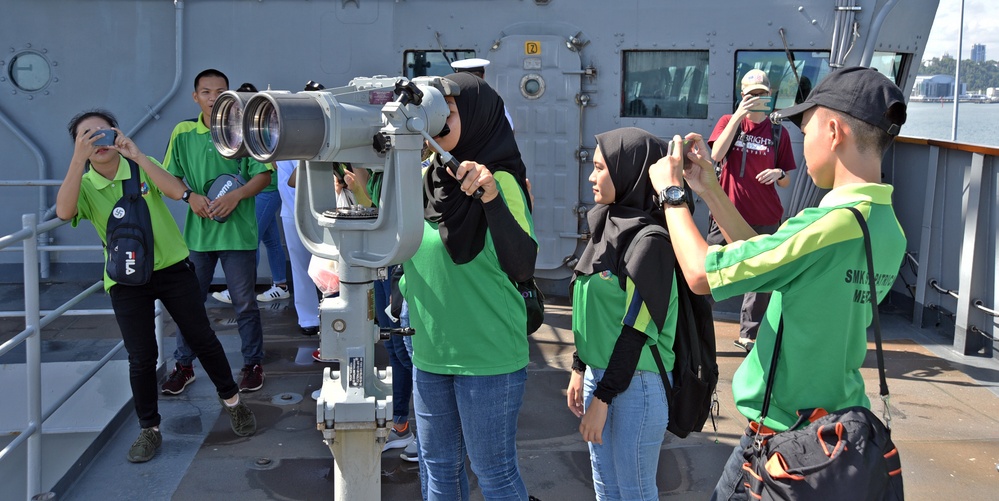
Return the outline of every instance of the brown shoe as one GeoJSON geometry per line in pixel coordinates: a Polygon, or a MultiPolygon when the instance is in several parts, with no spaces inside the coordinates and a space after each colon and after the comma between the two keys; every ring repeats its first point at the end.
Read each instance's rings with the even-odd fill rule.
{"type": "Polygon", "coordinates": [[[263,385],[264,377],[262,366],[258,364],[245,365],[241,371],[241,378],[239,384],[239,388],[240,392],[252,392],[261,389],[263,385]]]}

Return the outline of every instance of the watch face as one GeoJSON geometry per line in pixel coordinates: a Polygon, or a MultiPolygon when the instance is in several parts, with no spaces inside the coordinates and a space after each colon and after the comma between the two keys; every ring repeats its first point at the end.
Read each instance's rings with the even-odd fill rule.
{"type": "Polygon", "coordinates": [[[685,191],[680,187],[676,186],[672,186],[666,189],[665,196],[665,203],[674,206],[682,205],[686,202],[685,191]]]}

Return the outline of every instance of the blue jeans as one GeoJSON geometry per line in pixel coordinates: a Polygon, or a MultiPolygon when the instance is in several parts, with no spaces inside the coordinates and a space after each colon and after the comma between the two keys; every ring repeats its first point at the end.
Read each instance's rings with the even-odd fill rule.
{"type": "MultiPolygon", "coordinates": [[[[260,364],[263,358],[263,333],[259,310],[255,297],[256,268],[254,250],[244,251],[223,251],[203,252],[191,251],[189,259],[194,266],[200,288],[199,301],[204,304],[213,277],[216,264],[221,261],[226,282],[237,317],[238,328],[241,340],[241,349],[245,365],[260,364]]],[[[195,356],[182,335],[177,337],[177,347],[173,357],[183,365],[190,365],[195,356]]]]}
{"type": "MultiPolygon", "coordinates": [[[[285,253],[282,245],[277,216],[282,206],[279,191],[259,192],[255,198],[255,210],[258,229],[259,241],[263,243],[267,251],[268,263],[274,284],[286,284],[287,278],[285,253]]],[[[259,246],[256,253],[256,262],[259,263],[259,246]]]]}
{"type": "Polygon", "coordinates": [[[434,374],[414,368],[414,403],[420,440],[421,487],[427,500],[466,501],[470,498],[465,461],[466,453],[477,476],[483,497],[487,500],[528,500],[527,490],[519,471],[516,445],[517,417],[523,401],[527,376],[526,368],[507,374],[492,376],[455,376],[434,374]]]}
{"type": "Polygon", "coordinates": [[[413,366],[411,358],[407,350],[402,336],[391,336],[383,342],[386,349],[387,349],[392,370],[393,400],[393,420],[395,424],[401,424],[409,421],[409,410],[413,386],[413,366]]]}
{"type": "MultiPolygon", "coordinates": [[[[409,409],[413,386],[412,361],[401,337],[397,336],[391,336],[383,343],[388,353],[390,364],[392,368],[393,402],[393,420],[396,425],[409,421],[409,409]]],[[[391,279],[375,280],[374,285],[376,315],[380,328],[400,328],[400,322],[392,322],[385,310],[390,303],[391,291],[391,279]]],[[[387,275],[391,277],[394,266],[389,266],[387,275]]]]}
{"type": "Polygon", "coordinates": [[[746,460],[743,455],[743,451],[753,443],[753,437],[745,434],[743,434],[738,445],[734,449],[726,463],[711,498],[712,501],[719,500],[735,500],[740,501],[749,499],[743,481],[743,472],[742,467],[746,460]]]}
{"type": "MultiPolygon", "coordinates": [[[[627,389],[615,397],[609,407],[606,421],[602,431],[602,444],[589,443],[594,490],[597,500],[659,500],[656,477],[660,452],[668,422],[668,406],[661,376],[657,373],[639,370],[634,375],[627,389]]],[[[601,369],[588,368],[583,379],[584,408],[589,408],[597,382],[601,380],[605,371],[601,369]]]]}
{"type": "MultiPolygon", "coordinates": [[[[400,316],[400,327],[411,327],[408,306],[408,302],[404,299],[402,305],[400,316]]],[[[403,337],[403,344],[411,361],[413,354],[412,336],[403,337]]],[[[420,478],[426,478],[427,474],[423,461],[418,461],[420,470],[420,478]]],[[[414,433],[414,440],[418,456],[420,447],[419,433],[414,433]]],[[[426,483],[421,482],[421,487],[422,499],[427,499],[426,483]]],[[[415,370],[411,370],[411,374],[415,376],[415,370]]]]}

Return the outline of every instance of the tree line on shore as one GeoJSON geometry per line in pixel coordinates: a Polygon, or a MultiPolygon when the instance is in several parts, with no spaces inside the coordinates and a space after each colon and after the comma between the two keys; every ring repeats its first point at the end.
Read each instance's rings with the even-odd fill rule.
{"type": "MultiPolygon", "coordinates": [[[[967,59],[962,61],[960,80],[965,83],[968,92],[983,93],[990,87],[999,87],[999,62],[993,60],[978,62],[967,59]]],[[[918,75],[954,75],[956,68],[956,58],[946,54],[941,57],[936,57],[923,61],[919,68],[918,75]]]]}

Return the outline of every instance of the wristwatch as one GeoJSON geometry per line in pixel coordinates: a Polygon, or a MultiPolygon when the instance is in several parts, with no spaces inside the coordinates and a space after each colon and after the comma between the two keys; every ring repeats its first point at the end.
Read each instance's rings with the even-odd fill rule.
{"type": "Polygon", "coordinates": [[[786,177],[786,173],[784,170],[780,170],[781,173],[779,178],[778,179],[778,180],[782,180],[786,177]]]}
{"type": "Polygon", "coordinates": [[[666,188],[659,193],[659,199],[660,207],[664,208],[667,206],[673,206],[673,207],[686,205],[688,200],[687,199],[686,192],[682,187],[674,185],[666,188]]]}
{"type": "Polygon", "coordinates": [[[182,195],[181,200],[186,203],[190,203],[189,199],[191,194],[192,194],[192,190],[191,189],[187,189],[182,195]]]}

